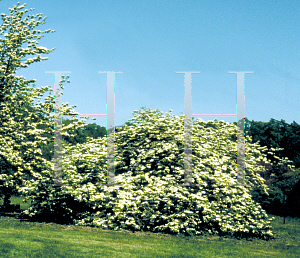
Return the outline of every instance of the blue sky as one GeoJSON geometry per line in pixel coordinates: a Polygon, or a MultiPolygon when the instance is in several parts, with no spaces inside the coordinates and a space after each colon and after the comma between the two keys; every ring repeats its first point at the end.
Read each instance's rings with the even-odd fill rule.
{"type": "MultiPolygon", "coordinates": [[[[81,114],[106,114],[106,74],[99,74],[98,71],[123,71],[115,76],[115,126],[121,125],[133,117],[132,112],[144,106],[153,109],[159,109],[164,113],[171,109],[173,114],[180,117],[184,112],[184,75],[175,71],[201,71],[201,73],[192,75],[192,114],[236,114],[236,75],[227,71],[254,71],[245,75],[245,116],[251,120],[268,122],[271,118],[278,120],[284,119],[288,123],[295,121],[300,124],[299,100],[300,96],[299,74],[300,62],[300,22],[299,18],[300,8],[300,1],[179,1],[120,1],[32,0],[27,0],[26,9],[35,8],[24,15],[23,19],[29,14],[43,13],[43,17],[47,16],[46,23],[36,28],[41,30],[52,29],[57,32],[47,34],[40,40],[39,46],[57,49],[47,55],[48,60],[32,64],[28,68],[18,70],[17,75],[22,75],[29,79],[37,79],[37,87],[49,85],[54,86],[54,75],[44,71],[71,71],[69,84],[65,84],[62,102],[78,106],[74,109],[81,114]]],[[[0,5],[1,13],[9,14],[8,8],[13,6],[17,1],[1,0],[0,5]]],[[[86,122],[106,126],[106,117],[99,117],[94,121],[91,116],[86,122]]],[[[236,117],[217,117],[218,121],[236,122],[236,117]]],[[[216,119],[216,117],[203,117],[204,121],[216,119]]]]}

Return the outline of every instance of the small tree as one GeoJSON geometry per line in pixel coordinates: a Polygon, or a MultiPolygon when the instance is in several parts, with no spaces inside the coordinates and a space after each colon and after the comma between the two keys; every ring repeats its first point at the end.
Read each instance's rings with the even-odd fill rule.
{"type": "MultiPolygon", "coordinates": [[[[55,32],[51,29],[43,31],[33,29],[40,24],[44,24],[46,17],[42,20],[42,14],[30,15],[22,21],[23,13],[28,12],[28,9],[21,11],[27,4],[10,8],[10,15],[0,14],[3,22],[0,27],[0,35],[4,34],[4,39],[0,38],[0,151],[0,197],[4,198],[4,204],[9,206],[11,195],[16,193],[25,194],[31,189],[37,187],[38,182],[42,177],[46,177],[51,184],[52,170],[52,164],[42,156],[41,146],[49,144],[54,138],[50,139],[44,135],[54,135],[54,117],[49,114],[54,111],[54,96],[45,97],[45,103],[40,102],[35,106],[33,102],[35,98],[39,98],[48,90],[52,91],[51,86],[42,87],[41,89],[34,89],[28,85],[36,80],[26,80],[23,76],[19,77],[15,75],[17,68],[25,68],[32,63],[48,59],[41,57],[40,53],[47,54],[55,49],[48,50],[46,47],[37,46],[38,42],[34,39],[41,39],[44,33],[55,32]],[[37,55],[36,57],[27,59],[23,64],[20,60],[27,55],[37,55]],[[23,43],[27,43],[26,48],[22,48],[23,43]],[[34,21],[36,17],[38,17],[38,21],[34,21]]],[[[68,132],[73,131],[82,126],[86,122],[75,119],[67,126],[62,128],[62,135],[69,136],[68,132]]],[[[66,113],[70,112],[75,113],[74,109],[66,108],[69,104],[62,104],[62,112],[66,113]]],[[[62,83],[66,81],[63,77],[62,83]]]]}

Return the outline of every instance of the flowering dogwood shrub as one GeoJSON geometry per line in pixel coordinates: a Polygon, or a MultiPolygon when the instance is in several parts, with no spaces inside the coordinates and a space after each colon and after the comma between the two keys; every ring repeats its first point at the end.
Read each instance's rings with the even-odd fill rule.
{"type": "Polygon", "coordinates": [[[252,144],[247,136],[245,144],[245,177],[246,185],[242,186],[237,185],[233,186],[236,181],[236,126],[222,121],[205,122],[200,120],[194,122],[192,128],[192,156],[193,166],[192,177],[197,186],[193,187],[183,186],[184,180],[184,116],[176,117],[168,113],[164,116],[156,110],[134,111],[137,115],[132,119],[134,123],[115,133],[115,186],[106,186],[107,162],[107,137],[95,139],[88,138],[88,142],[74,146],[65,145],[63,152],[63,181],[64,185],[59,189],[45,186],[53,180],[45,177],[39,181],[39,188],[28,193],[33,199],[32,206],[24,213],[33,218],[42,217],[49,213],[53,218],[58,215],[68,217],[68,221],[80,225],[97,226],[105,229],[162,232],[162,233],[191,235],[214,234],[235,236],[258,237],[267,239],[273,236],[270,225],[271,220],[259,204],[253,200],[250,191],[254,188],[268,195],[264,180],[257,172],[265,168],[257,165],[260,159],[267,162],[266,157],[259,151],[265,149],[256,144],[252,144]],[[81,204],[81,208],[74,205],[74,201],[81,204]],[[86,204],[86,210],[82,209],[82,204],[86,204]]]}

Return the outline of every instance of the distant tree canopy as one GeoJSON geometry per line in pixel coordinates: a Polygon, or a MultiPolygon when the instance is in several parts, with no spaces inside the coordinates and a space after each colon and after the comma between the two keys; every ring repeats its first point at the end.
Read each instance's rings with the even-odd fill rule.
{"type": "MultiPolygon", "coordinates": [[[[286,157],[292,161],[296,168],[300,168],[300,125],[294,121],[289,125],[283,120],[279,121],[271,118],[269,122],[253,121],[255,120],[250,121],[245,117],[245,134],[252,137],[252,143],[259,141],[260,146],[267,146],[268,149],[277,147],[285,149],[275,152],[279,158],[286,157]]],[[[277,161],[273,158],[269,154],[267,158],[272,160],[273,163],[277,161]]],[[[236,125],[236,122],[233,123],[236,125]]]]}
{"type": "MultiPolygon", "coordinates": [[[[87,124],[87,126],[83,128],[81,128],[75,131],[77,136],[73,137],[64,136],[63,139],[72,145],[76,145],[78,143],[83,143],[87,141],[87,137],[91,137],[97,139],[95,138],[104,137],[106,134],[107,136],[107,131],[105,127],[98,125],[95,123],[91,124],[87,124]]],[[[62,123],[66,126],[70,124],[72,120],[68,119],[64,119],[63,118],[62,123]]]]}
{"type": "Polygon", "coordinates": [[[263,161],[260,162],[267,170],[260,175],[266,180],[266,183],[270,188],[269,196],[267,201],[259,200],[263,205],[263,208],[267,210],[270,214],[282,215],[283,204],[286,195],[288,200],[287,205],[285,205],[286,213],[292,216],[300,216],[300,191],[296,189],[300,182],[300,125],[294,121],[289,125],[283,120],[279,121],[272,119],[268,122],[254,121],[250,121],[245,117],[245,135],[248,135],[252,137],[252,143],[257,142],[262,146],[267,146],[269,150],[276,147],[283,148],[283,150],[275,151],[276,156],[282,158],[286,157],[293,162],[294,168],[292,170],[285,166],[279,165],[276,159],[267,153],[267,158],[271,160],[274,164],[273,166],[265,164],[263,161]]]}

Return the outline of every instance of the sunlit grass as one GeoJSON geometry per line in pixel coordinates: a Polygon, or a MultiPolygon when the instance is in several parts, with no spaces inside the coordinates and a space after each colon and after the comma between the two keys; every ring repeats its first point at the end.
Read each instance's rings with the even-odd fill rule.
{"type": "MultiPolygon", "coordinates": [[[[24,221],[10,217],[2,216],[0,219],[0,257],[300,257],[300,219],[286,218],[286,224],[283,224],[283,218],[275,215],[276,219],[272,223],[275,239],[267,241],[257,239],[250,241],[227,238],[223,238],[216,236],[191,237],[173,236],[162,234],[146,232],[139,232],[102,230],[98,228],[62,225],[51,223],[40,223],[24,221]]],[[[30,204],[23,204],[20,197],[11,197],[12,204],[20,203],[23,210],[30,204]]]]}

